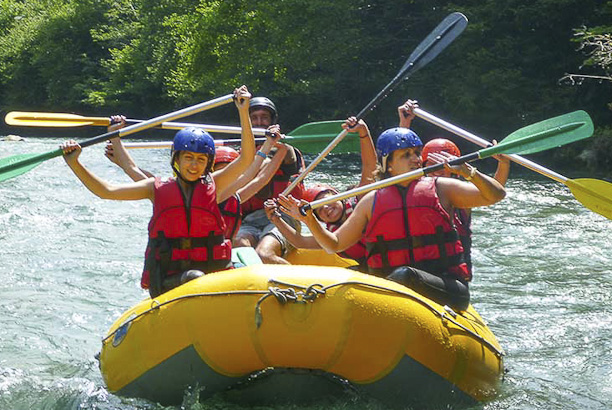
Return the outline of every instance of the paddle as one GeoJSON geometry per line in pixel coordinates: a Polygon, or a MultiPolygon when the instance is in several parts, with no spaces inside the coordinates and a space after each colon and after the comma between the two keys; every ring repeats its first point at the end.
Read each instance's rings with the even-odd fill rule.
{"type": "MultiPolygon", "coordinates": [[[[575,111],[575,112],[556,117],[524,127],[512,133],[497,145],[489,147],[473,153],[465,155],[450,161],[449,165],[457,165],[478,159],[482,159],[499,154],[528,154],[542,151],[563,145],[590,137],[593,132],[593,124],[588,114],[583,111],[575,111]]],[[[305,215],[307,210],[318,208],[336,201],[364,194],[370,191],[403,182],[409,181],[440,170],[444,168],[444,164],[436,164],[431,166],[423,168],[353,189],[312,202],[301,207],[300,211],[305,215]]]]}
{"type": "MultiPolygon", "coordinates": [[[[5,116],[5,121],[8,125],[17,126],[50,127],[75,127],[92,125],[99,126],[110,126],[110,117],[85,117],[78,114],[12,111],[5,116]]],[[[327,145],[329,140],[338,135],[342,130],[343,121],[337,120],[306,123],[287,134],[296,138],[291,144],[308,153],[318,153],[327,145]]],[[[202,128],[209,132],[236,134],[241,134],[241,127],[178,122],[165,122],[155,127],[170,130],[178,130],[188,127],[202,128]]],[[[342,142],[336,152],[354,152],[359,150],[359,142],[355,139],[349,139],[342,142]]],[[[172,144],[160,143],[145,143],[123,144],[128,148],[164,148],[172,144]]],[[[264,136],[266,129],[253,128],[254,134],[264,136]]],[[[139,123],[144,120],[128,119],[127,123],[132,124],[139,123]]],[[[227,140],[227,144],[222,145],[231,144],[231,140],[227,140]]]]}
{"type": "MultiPolygon", "coordinates": [[[[320,151],[322,145],[325,146],[331,138],[336,136],[344,121],[340,120],[326,121],[308,123],[301,126],[290,132],[283,140],[306,153],[316,153],[320,151]]],[[[240,133],[241,127],[222,126],[202,124],[174,123],[165,123],[161,125],[165,128],[166,124],[180,124],[180,129],[187,126],[195,126],[213,132],[240,133]]],[[[171,141],[163,141],[161,142],[141,142],[123,143],[124,147],[129,149],[146,148],[169,148],[173,145],[171,141]]],[[[347,139],[341,143],[340,148],[337,152],[356,152],[359,148],[359,143],[357,139],[347,139]]],[[[219,146],[240,144],[241,139],[229,139],[225,140],[215,140],[215,145],[219,146]]],[[[255,135],[266,135],[266,129],[254,128],[253,131],[255,135]]],[[[256,138],[256,142],[264,142],[266,138],[256,138]]]]}
{"type": "MultiPolygon", "coordinates": [[[[600,214],[609,219],[612,219],[612,184],[605,181],[587,178],[574,180],[570,179],[516,154],[507,155],[512,161],[552,179],[558,182],[565,184],[570,190],[576,199],[588,209],[600,214]]],[[[448,131],[464,138],[471,142],[483,147],[491,146],[490,142],[441,119],[417,107],[414,111],[417,116],[448,131]]]]}
{"type": "MultiPolygon", "coordinates": [[[[358,120],[363,118],[366,114],[373,110],[400,82],[406,79],[412,74],[431,61],[457,37],[461,34],[467,25],[467,18],[461,13],[455,12],[446,17],[418,46],[409,57],[396,75],[356,116],[358,120]]],[[[282,193],[286,195],[294,189],[305,177],[310,172],[323,160],[346,135],[348,131],[344,130],[336,136],[336,137],[309,165],[282,193]]]]}
{"type": "MultiPolygon", "coordinates": [[[[207,102],[203,102],[195,105],[136,124],[114,131],[103,134],[84,141],[80,144],[82,148],[116,137],[120,137],[128,135],[150,128],[154,127],[166,121],[180,118],[222,105],[231,102],[234,96],[230,94],[225,96],[217,98],[207,102]]],[[[0,159],[0,182],[17,176],[27,172],[46,160],[63,155],[63,150],[59,149],[40,154],[23,154],[0,159]]]]}
{"type": "MultiPolygon", "coordinates": [[[[11,111],[5,117],[6,124],[14,126],[52,127],[76,127],[93,125],[98,126],[110,126],[110,117],[85,117],[77,114],[61,113],[31,112],[11,111]]],[[[143,122],[141,120],[135,120],[129,119],[125,121],[130,124],[143,122]]]]}

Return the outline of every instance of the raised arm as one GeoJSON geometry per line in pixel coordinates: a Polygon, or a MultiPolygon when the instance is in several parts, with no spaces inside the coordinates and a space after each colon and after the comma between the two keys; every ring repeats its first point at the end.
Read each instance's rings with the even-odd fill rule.
{"type": "MultiPolygon", "coordinates": [[[[107,143],[105,151],[105,156],[112,162],[119,166],[134,182],[154,176],[152,174],[138,167],[123,145],[120,138],[117,137],[112,139],[107,143]]],[[[121,115],[110,116],[111,120],[111,124],[108,128],[109,132],[125,127],[125,117],[121,115]]]]}
{"type": "Polygon", "coordinates": [[[219,203],[219,194],[226,194],[225,190],[245,172],[251,164],[254,158],[255,152],[255,143],[251,123],[249,116],[249,103],[251,96],[246,86],[244,85],[234,90],[235,103],[238,110],[242,129],[241,138],[241,149],[239,157],[233,161],[226,167],[213,175],[217,188],[217,197],[219,203]]]}
{"type": "MultiPolygon", "coordinates": [[[[498,161],[498,165],[496,171],[494,175],[494,179],[498,181],[501,185],[505,187],[507,180],[509,176],[510,168],[510,159],[505,155],[498,155],[492,156],[498,161]]],[[[496,145],[497,141],[493,139],[493,144],[496,145]]]]}
{"type": "Polygon", "coordinates": [[[117,185],[109,183],[95,175],[80,163],[79,158],[81,151],[81,146],[72,140],[62,144],[61,147],[64,152],[64,158],[66,162],[75,174],[90,191],[97,196],[104,199],[125,200],[154,199],[154,179],[150,178],[128,184],[117,185]]]}
{"type": "Polygon", "coordinates": [[[374,182],[374,176],[377,166],[377,159],[374,144],[367,124],[362,120],[357,121],[356,117],[349,117],[343,125],[343,128],[358,133],[360,141],[361,163],[362,163],[361,178],[358,186],[362,186],[374,182]]]}
{"type": "Polygon", "coordinates": [[[271,150],[276,144],[281,137],[280,132],[278,132],[271,126],[271,131],[266,136],[266,140],[254,157],[253,161],[247,170],[236,180],[217,196],[219,202],[222,202],[238,191],[241,198],[241,202],[244,202],[265,185],[260,183],[254,193],[250,194],[248,198],[242,199],[242,195],[248,195],[249,192],[241,191],[242,188],[249,184],[257,184],[254,180],[257,175],[262,171],[262,167],[271,161],[267,157],[271,150]]]}
{"type": "Polygon", "coordinates": [[[278,149],[270,161],[267,161],[259,171],[254,179],[238,190],[242,202],[245,202],[252,197],[266,185],[269,183],[280,167],[289,149],[287,145],[278,143],[278,149]]]}
{"type": "Polygon", "coordinates": [[[412,122],[416,115],[414,112],[414,109],[418,108],[418,103],[416,100],[412,100],[408,99],[405,103],[398,107],[399,122],[399,126],[403,128],[410,128],[412,122]]]}

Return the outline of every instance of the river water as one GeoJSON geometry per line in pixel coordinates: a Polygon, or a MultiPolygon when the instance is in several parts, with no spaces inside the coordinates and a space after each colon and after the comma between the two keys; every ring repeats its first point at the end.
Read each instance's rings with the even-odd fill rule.
{"type": "MultiPolygon", "coordinates": [[[[91,195],[75,178],[61,158],[55,158],[16,178],[0,183],[0,409],[159,409],[164,407],[145,400],[119,398],[106,390],[94,355],[100,350],[102,337],[119,314],[147,295],[138,287],[150,205],[147,201],[129,202],[105,201],[91,195]]],[[[508,372],[499,398],[476,408],[493,409],[612,409],[612,222],[582,207],[562,184],[527,173],[520,173],[514,164],[506,199],[495,206],[475,210],[473,226],[475,278],[472,287],[472,302],[505,348],[508,372]]],[[[359,172],[358,157],[336,156],[320,165],[309,180],[332,181],[336,186],[352,184],[359,172]]],[[[83,150],[82,161],[98,174],[117,182],[128,179],[104,157],[102,144],[83,150]]],[[[0,142],[0,159],[18,153],[43,153],[57,148],[58,139],[30,139],[25,142],[0,142]]],[[[142,150],[133,152],[139,164],[160,175],[168,175],[168,151],[142,150]]],[[[199,404],[187,396],[180,409],[221,409],[238,407],[222,401],[199,404]]],[[[333,405],[339,409],[376,408],[376,403],[358,401],[333,405]]],[[[329,409],[328,402],[295,408],[329,409]]]]}

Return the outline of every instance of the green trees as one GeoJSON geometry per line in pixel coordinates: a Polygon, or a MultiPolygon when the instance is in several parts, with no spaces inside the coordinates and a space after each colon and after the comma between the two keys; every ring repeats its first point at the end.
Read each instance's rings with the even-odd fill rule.
{"type": "Polygon", "coordinates": [[[277,102],[285,130],[307,121],[342,118],[355,113],[387,83],[419,42],[451,11],[462,11],[471,22],[455,43],[397,90],[366,119],[375,132],[397,122],[395,107],[407,97],[419,99],[425,109],[481,134],[499,138],[527,124],[579,108],[590,112],[598,125],[612,124],[612,112],[607,109],[612,83],[584,82],[579,86],[557,81],[565,74],[579,70],[584,59],[601,76],[610,76],[610,66],[605,64],[606,51],[586,56],[576,49],[573,30],[591,26],[579,40],[587,41],[610,33],[612,2],[597,0],[519,0],[493,1],[389,0],[272,0],[261,2],[238,0],[15,0],[0,0],[0,110],[65,111],[99,115],[119,112],[143,118],[230,92],[236,86],[245,82],[256,95],[267,95],[277,102]]]}

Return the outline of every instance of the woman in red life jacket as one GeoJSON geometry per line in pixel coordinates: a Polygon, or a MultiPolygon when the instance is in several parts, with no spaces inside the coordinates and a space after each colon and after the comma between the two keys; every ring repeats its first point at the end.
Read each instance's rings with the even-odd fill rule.
{"type": "MultiPolygon", "coordinates": [[[[454,159],[461,156],[459,148],[451,140],[440,138],[436,138],[429,141],[423,146],[422,157],[423,166],[426,167],[454,159]]],[[[471,229],[471,209],[460,209],[455,209],[454,222],[464,248],[464,258],[471,273],[472,268],[471,251],[472,246],[471,229]]],[[[414,109],[418,108],[418,103],[414,100],[407,100],[402,106],[398,107],[399,118],[401,127],[410,128],[412,121],[415,117],[414,109]]],[[[510,161],[508,157],[504,155],[496,155],[492,157],[498,160],[498,165],[494,177],[501,185],[505,187],[509,175],[510,165],[510,161]]],[[[458,177],[445,169],[429,174],[431,176],[458,177]]],[[[498,144],[494,139],[493,144],[498,144]]]]}
{"type": "MultiPolygon", "coordinates": [[[[438,302],[463,311],[469,304],[469,272],[462,257],[463,249],[452,220],[455,208],[469,208],[494,204],[504,198],[505,190],[496,180],[478,172],[476,168],[468,164],[451,166],[445,163],[445,168],[454,174],[462,175],[468,182],[453,178],[440,177],[436,178],[426,177],[404,182],[367,193],[359,202],[345,223],[334,233],[321,227],[311,211],[302,217],[298,208],[306,202],[280,196],[279,201],[285,210],[305,222],[320,245],[329,252],[338,252],[349,248],[361,240],[365,241],[367,265],[370,273],[397,281],[438,302]]],[[[409,129],[399,127],[386,130],[377,140],[377,152],[381,165],[381,178],[387,178],[399,175],[422,168],[421,155],[422,143],[417,135],[409,129]]]]}
{"type": "Polygon", "coordinates": [[[150,199],[153,203],[153,215],[149,223],[149,240],[145,256],[145,264],[141,284],[154,297],[205,273],[231,268],[231,242],[224,237],[225,226],[218,204],[222,200],[218,195],[249,167],[255,154],[255,145],[248,112],[250,94],[244,85],[234,91],[235,102],[239,112],[242,129],[242,152],[238,159],[222,170],[212,173],[215,150],[213,138],[202,129],[186,128],[177,132],[173,142],[171,165],[176,177],[163,181],[159,178],[147,178],[128,184],[116,185],[100,179],[79,162],[81,147],[72,140],[62,144],[65,160],[75,174],[90,191],[103,199],[127,200],[150,199]]]}
{"type": "MultiPolygon", "coordinates": [[[[270,127],[264,143],[257,152],[252,163],[246,171],[231,184],[225,187],[224,191],[218,191],[219,206],[226,225],[225,237],[232,241],[241,225],[242,217],[242,202],[247,201],[272,179],[283,158],[288,146],[279,142],[281,135],[275,127],[270,127]],[[278,154],[270,159],[266,157],[275,146],[278,154]]],[[[120,138],[114,138],[107,144],[105,154],[109,160],[119,166],[129,176],[135,181],[153,177],[153,174],[137,166],[135,162],[123,145],[120,138]]],[[[239,157],[239,152],[228,146],[217,146],[215,152],[215,157],[213,169],[214,172],[222,170],[239,157]]],[[[125,116],[111,116],[111,126],[109,130],[125,125],[125,116]]]]}
{"type": "MultiPolygon", "coordinates": [[[[356,117],[349,117],[342,127],[358,133],[361,146],[361,161],[362,165],[360,183],[356,186],[362,186],[373,182],[377,164],[375,149],[368,126],[363,120],[357,121],[356,117]]],[[[335,231],[347,220],[360,198],[353,197],[327,205],[313,212],[318,220],[325,224],[328,230],[335,231]]],[[[279,217],[278,207],[275,201],[266,201],[265,207],[268,217],[296,248],[317,249],[322,248],[311,235],[303,235],[279,217]]],[[[336,189],[328,185],[317,184],[308,188],[303,198],[308,202],[339,193],[336,189]]],[[[366,270],[365,259],[365,244],[361,241],[351,247],[338,254],[344,257],[359,261],[359,270],[366,270]]]]}

